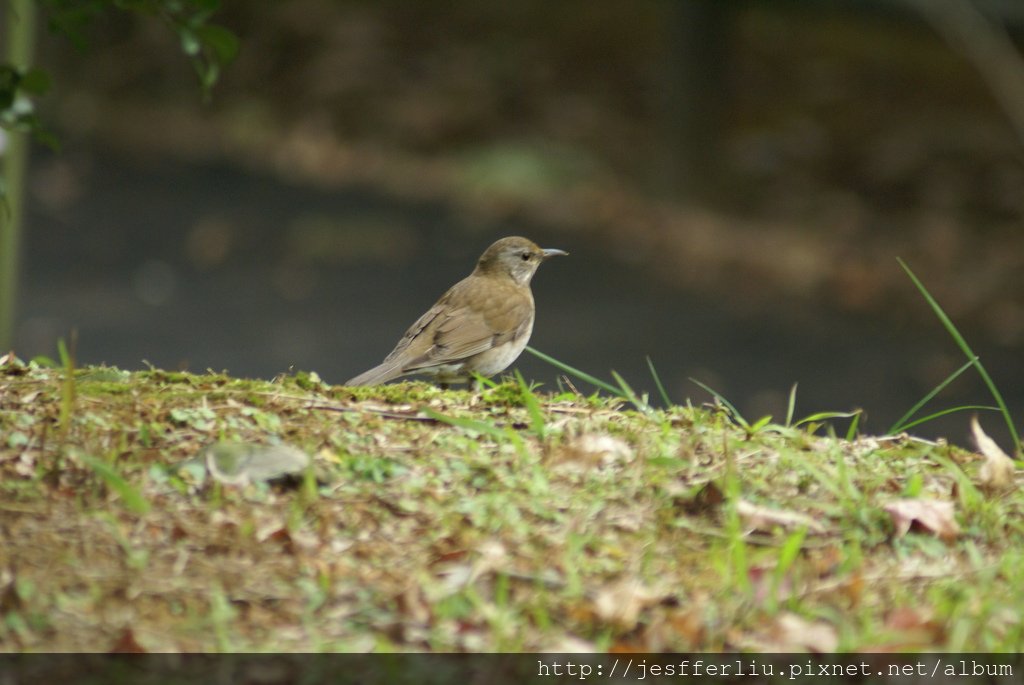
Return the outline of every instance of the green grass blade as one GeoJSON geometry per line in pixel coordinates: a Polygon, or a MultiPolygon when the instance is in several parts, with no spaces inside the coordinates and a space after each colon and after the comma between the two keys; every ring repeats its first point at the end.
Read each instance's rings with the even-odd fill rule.
{"type": "Polygon", "coordinates": [[[111,465],[99,459],[84,455],[78,455],[79,459],[93,470],[105,483],[108,487],[119,495],[122,501],[129,510],[139,514],[146,514],[150,509],[150,503],[138,490],[130,485],[121,475],[117,473],[111,465]]]}
{"type": "Polygon", "coordinates": [[[936,419],[946,415],[962,411],[983,410],[999,411],[999,407],[980,405],[965,405],[942,410],[908,423],[902,426],[901,430],[905,430],[910,428],[936,419]]]}
{"type": "Polygon", "coordinates": [[[498,383],[494,380],[492,378],[486,377],[474,372],[472,375],[474,381],[478,384],[480,388],[494,388],[498,386],[498,383]]]}
{"type": "MultiPolygon", "coordinates": [[[[807,460],[798,460],[793,462],[796,467],[807,472],[822,487],[829,491],[835,499],[841,502],[846,498],[846,495],[838,483],[838,478],[833,474],[828,474],[819,466],[807,460]]],[[[837,460],[837,468],[839,463],[837,460]]]]}
{"type": "Polygon", "coordinates": [[[73,369],[74,363],[71,355],[63,338],[57,340],[58,353],[61,365],[66,369],[73,369]]]}
{"type": "Polygon", "coordinates": [[[854,481],[856,476],[852,476],[847,460],[838,450],[833,450],[836,452],[835,471],[838,484],[845,496],[846,501],[846,506],[861,499],[861,495],[854,481]]]}
{"type": "Polygon", "coordinates": [[[928,457],[941,465],[951,474],[957,485],[956,492],[961,505],[966,512],[976,512],[985,499],[985,498],[962,468],[947,457],[933,451],[928,457]]]}
{"type": "Polygon", "coordinates": [[[764,415],[753,423],[748,430],[751,435],[755,434],[770,424],[772,417],[771,415],[764,415]]]}
{"type": "Polygon", "coordinates": [[[852,441],[856,438],[860,419],[862,415],[862,411],[859,410],[853,413],[854,415],[846,434],[846,441],[852,441]]]}
{"type": "Polygon", "coordinates": [[[432,419],[455,427],[489,436],[498,440],[506,440],[510,438],[520,441],[519,436],[514,431],[485,422],[467,418],[448,416],[435,411],[425,406],[421,411],[432,419]]]}
{"type": "Polygon", "coordinates": [[[943,381],[928,393],[889,428],[886,434],[893,435],[905,429],[906,423],[932,399],[953,381],[978,361],[978,357],[974,356],[962,366],[951,374],[943,381]]]}
{"type": "Polygon", "coordinates": [[[797,427],[804,424],[838,418],[851,418],[860,415],[861,411],[857,410],[848,412],[830,411],[817,412],[799,420],[793,425],[797,427]]]}
{"type": "Polygon", "coordinates": [[[657,389],[666,408],[672,407],[672,403],[660,378],[649,355],[647,355],[646,360],[657,389]]]}
{"type": "Polygon", "coordinates": [[[539,437],[543,438],[546,432],[546,423],[539,402],[522,375],[520,371],[516,369],[515,374],[520,390],[522,399],[525,406],[530,417],[532,431],[539,437]]]}
{"type": "Polygon", "coordinates": [[[1004,418],[1015,445],[1015,450],[1020,449],[1020,439],[1012,418],[1005,402],[985,368],[956,327],[930,293],[902,259],[897,258],[898,262],[929,304],[940,321],[968,359],[975,359],[974,364],[997,404],[1004,418]]]}
{"type": "Polygon", "coordinates": [[[621,389],[621,395],[625,397],[640,411],[646,414],[652,412],[651,408],[644,398],[639,397],[631,387],[620,374],[613,370],[612,373],[613,377],[619,385],[621,389]]]}
{"type": "Polygon", "coordinates": [[[796,397],[798,384],[794,383],[789,394],[786,417],[784,425],[788,427],[792,426],[793,416],[794,418],[796,397]]]}
{"type": "Polygon", "coordinates": [[[60,361],[64,371],[64,377],[61,386],[61,399],[58,425],[62,436],[66,436],[70,427],[70,423],[75,407],[77,391],[76,386],[74,357],[69,352],[64,340],[60,338],[57,343],[60,361]]]}
{"type": "Polygon", "coordinates": [[[561,370],[562,371],[613,394],[618,397],[623,397],[620,389],[589,374],[556,359],[527,345],[526,351],[561,370]]]}
{"type": "Polygon", "coordinates": [[[724,478],[723,491],[727,504],[725,508],[725,523],[724,527],[728,542],[728,567],[730,575],[729,582],[731,586],[736,588],[748,597],[752,591],[752,587],[750,575],[750,561],[745,538],[745,527],[739,512],[739,505],[741,498],[741,489],[740,478],[730,461],[724,478]]]}
{"type": "Polygon", "coordinates": [[[744,428],[749,430],[750,426],[734,406],[723,396],[709,386],[691,377],[688,379],[709,393],[719,402],[724,406],[736,422],[744,428]]]}
{"type": "Polygon", "coordinates": [[[807,531],[807,527],[802,527],[789,535],[779,551],[776,567],[772,576],[770,597],[771,603],[777,603],[779,590],[782,586],[786,576],[790,571],[802,548],[807,531]]]}

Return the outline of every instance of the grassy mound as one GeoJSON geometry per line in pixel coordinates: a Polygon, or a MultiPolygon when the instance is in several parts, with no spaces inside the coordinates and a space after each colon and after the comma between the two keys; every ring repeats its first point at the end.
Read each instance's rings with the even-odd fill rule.
{"type": "Polygon", "coordinates": [[[126,372],[111,368],[51,369],[7,359],[0,379],[0,647],[26,651],[517,650],[1013,650],[1024,642],[1024,496],[1005,478],[996,484],[978,454],[907,437],[839,439],[814,424],[738,426],[715,407],[628,408],[618,399],[537,392],[511,380],[479,392],[443,391],[416,382],[363,390],[327,386],[311,373],[263,381],[160,371],[126,372]],[[225,443],[295,446],[313,458],[305,472],[289,480],[225,485],[205,468],[204,446],[225,443]]]}

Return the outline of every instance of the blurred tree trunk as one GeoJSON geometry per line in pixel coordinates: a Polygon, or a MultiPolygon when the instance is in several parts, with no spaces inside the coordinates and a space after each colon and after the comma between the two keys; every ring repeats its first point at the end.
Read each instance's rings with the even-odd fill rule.
{"type": "Polygon", "coordinates": [[[732,4],[729,0],[668,0],[669,12],[670,67],[667,103],[667,186],[673,195],[697,201],[710,199],[718,187],[722,169],[721,159],[722,121],[728,96],[727,66],[732,4]]]}
{"type": "MultiPolygon", "coordinates": [[[[16,311],[25,172],[27,167],[28,139],[27,134],[12,127],[2,131],[3,138],[0,150],[2,161],[3,205],[0,209],[0,353],[13,348],[16,311]]],[[[7,0],[4,12],[5,32],[4,63],[19,69],[26,69],[31,65],[34,46],[36,8],[34,0],[7,0]]]]}

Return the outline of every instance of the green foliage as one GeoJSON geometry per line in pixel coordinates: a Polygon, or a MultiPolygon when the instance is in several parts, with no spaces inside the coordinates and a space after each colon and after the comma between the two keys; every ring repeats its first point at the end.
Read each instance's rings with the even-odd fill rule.
{"type": "Polygon", "coordinates": [[[45,71],[35,68],[19,69],[9,64],[0,64],[0,126],[6,129],[15,129],[31,131],[40,134],[42,130],[31,98],[45,94],[50,88],[50,77],[45,71]]]}
{"type": "MultiPolygon", "coordinates": [[[[210,21],[220,6],[220,0],[43,0],[40,4],[50,31],[63,35],[81,49],[89,48],[86,32],[90,24],[102,15],[111,12],[123,12],[155,19],[163,23],[178,36],[182,52],[191,62],[196,72],[204,97],[208,97],[223,68],[235,58],[239,48],[238,38],[231,30],[210,21]]],[[[54,146],[56,141],[39,120],[35,100],[49,92],[51,84],[50,74],[36,67],[6,63],[0,65],[0,128],[32,133],[38,140],[54,146]]],[[[16,15],[8,19],[16,23],[24,18],[16,15]]],[[[31,31],[32,27],[26,24],[24,31],[31,31]]]]}
{"type": "Polygon", "coordinates": [[[209,21],[220,8],[220,0],[44,0],[50,30],[65,36],[78,46],[84,49],[88,44],[84,31],[91,22],[101,15],[113,10],[158,19],[178,36],[182,52],[192,61],[205,96],[218,80],[222,67],[230,63],[238,53],[239,43],[237,36],[226,28],[209,21]]]}

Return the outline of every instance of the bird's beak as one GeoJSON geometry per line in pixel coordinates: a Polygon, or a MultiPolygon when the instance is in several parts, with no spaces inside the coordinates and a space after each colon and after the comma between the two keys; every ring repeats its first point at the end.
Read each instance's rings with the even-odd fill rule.
{"type": "Polygon", "coordinates": [[[545,260],[551,257],[556,256],[566,256],[570,253],[557,249],[544,249],[542,250],[545,260]]]}

